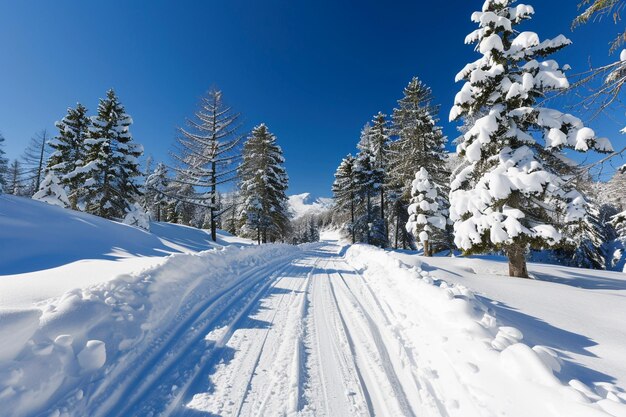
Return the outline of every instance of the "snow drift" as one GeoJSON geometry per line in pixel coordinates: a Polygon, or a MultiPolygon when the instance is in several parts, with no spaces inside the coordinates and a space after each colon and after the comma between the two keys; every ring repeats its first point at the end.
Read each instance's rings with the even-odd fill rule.
{"type": "MultiPolygon", "coordinates": [[[[192,315],[202,302],[251,277],[249,272],[273,265],[297,253],[298,247],[283,245],[266,245],[244,249],[231,247],[194,254],[179,254],[170,256],[162,265],[136,275],[126,275],[89,288],[70,291],[38,308],[23,310],[0,310],[0,339],[4,341],[0,353],[0,408],[5,415],[17,416],[36,415],[44,412],[48,415],[59,415],[70,410],[75,415],[81,415],[81,404],[85,391],[107,374],[110,378],[117,364],[127,364],[139,356],[151,353],[149,349],[165,342],[164,338],[176,336],[176,330],[187,315],[192,315]]],[[[270,279],[269,275],[262,275],[262,279],[270,279]]]]}
{"type": "Polygon", "coordinates": [[[461,416],[483,416],[486,408],[493,415],[520,416],[565,416],[569,417],[618,416],[626,415],[626,393],[607,392],[605,396],[600,396],[580,381],[562,382],[555,375],[563,363],[557,353],[545,346],[529,346],[523,343],[523,335],[517,328],[500,325],[493,311],[477,299],[472,291],[461,285],[451,285],[434,277],[419,266],[410,267],[379,249],[362,245],[354,245],[347,250],[346,259],[354,267],[359,270],[397,323],[392,329],[407,351],[408,365],[414,368],[415,372],[425,374],[424,384],[439,394],[432,398],[448,398],[450,403],[440,405],[442,410],[458,409],[461,416]]]}

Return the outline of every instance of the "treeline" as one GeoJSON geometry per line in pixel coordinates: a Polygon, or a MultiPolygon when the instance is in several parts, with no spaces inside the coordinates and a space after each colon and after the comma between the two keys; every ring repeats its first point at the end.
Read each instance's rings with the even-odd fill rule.
{"type": "Polygon", "coordinates": [[[140,168],[139,158],[143,156],[143,148],[133,140],[130,130],[133,121],[113,90],[109,90],[105,98],[100,100],[96,114],[90,116],[86,107],[81,104],[67,110],[66,116],[56,124],[58,134],[50,139],[45,132],[34,138],[23,158],[29,170],[21,170],[18,162],[8,163],[3,147],[4,138],[0,136],[0,185],[5,193],[27,196],[56,205],[149,229],[150,220],[164,221],[209,229],[213,240],[217,240],[217,229],[222,228],[234,234],[254,239],[260,243],[290,240],[292,230],[286,195],[288,181],[282,150],[265,124],[260,124],[247,134],[241,133],[238,114],[223,103],[221,91],[211,89],[201,101],[199,108],[184,128],[180,129],[171,153],[173,163],[167,165],[161,161],[153,167],[152,157],[147,159],[144,170],[140,168]],[[231,189],[220,193],[220,187],[231,189]]]}
{"type": "Polygon", "coordinates": [[[342,225],[346,237],[355,242],[364,242],[384,247],[423,249],[426,257],[435,252],[461,250],[464,254],[498,252],[508,256],[510,276],[528,277],[526,262],[528,254],[552,257],[570,265],[598,268],[610,267],[623,252],[623,244],[616,250],[606,243],[620,238],[626,219],[623,208],[613,204],[597,192],[598,184],[593,182],[588,169],[568,158],[565,151],[611,153],[613,149],[607,139],[599,137],[574,116],[546,106],[549,98],[568,89],[570,85],[563,67],[548,57],[572,43],[563,36],[541,41],[537,34],[518,29],[535,14],[532,7],[513,6],[511,0],[487,0],[482,10],[471,15],[478,27],[465,41],[476,44],[479,59],[466,65],[455,80],[464,83],[456,97],[449,121],[462,121],[461,136],[455,140],[457,154],[448,153],[445,148],[447,143],[437,119],[438,107],[434,105],[431,90],[415,77],[409,84],[389,118],[380,112],[362,129],[356,155],[347,155],[337,168],[333,189],[337,210],[332,222],[342,225]]]}

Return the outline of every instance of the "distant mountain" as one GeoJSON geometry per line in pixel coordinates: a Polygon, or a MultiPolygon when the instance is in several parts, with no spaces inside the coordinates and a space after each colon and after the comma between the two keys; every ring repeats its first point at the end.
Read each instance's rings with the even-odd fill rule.
{"type": "Polygon", "coordinates": [[[289,206],[294,218],[298,218],[308,214],[320,213],[325,210],[329,209],[332,205],[332,199],[322,197],[316,198],[312,197],[310,193],[303,193],[300,194],[289,196],[289,206]]]}

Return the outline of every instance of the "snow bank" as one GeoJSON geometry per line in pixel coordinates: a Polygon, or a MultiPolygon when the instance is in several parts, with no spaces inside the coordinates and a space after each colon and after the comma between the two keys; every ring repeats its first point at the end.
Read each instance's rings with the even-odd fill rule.
{"type": "Polygon", "coordinates": [[[142,353],[150,343],[156,343],[173,327],[205,300],[247,279],[246,271],[287,260],[301,250],[297,247],[286,245],[265,245],[245,248],[231,246],[220,250],[207,251],[199,254],[178,254],[170,256],[162,265],[135,275],[125,275],[90,288],[73,290],[37,309],[0,311],[0,407],[3,415],[19,416],[62,413],[72,409],[71,405],[81,401],[84,387],[103,378],[114,366],[142,353]]]}
{"type": "Polygon", "coordinates": [[[419,371],[433,374],[429,369],[436,369],[436,375],[430,375],[434,385],[430,388],[441,393],[435,397],[447,397],[449,404],[442,405],[453,416],[483,416],[488,409],[491,415],[561,417],[623,416],[626,411],[626,395],[622,392],[613,392],[601,398],[578,380],[566,385],[555,376],[563,361],[553,350],[543,346],[531,347],[524,343],[522,333],[514,327],[499,326],[493,310],[478,300],[472,291],[461,285],[451,285],[444,281],[436,279],[419,265],[410,267],[382,250],[364,245],[355,245],[346,250],[346,259],[353,267],[361,272],[368,284],[386,306],[388,313],[398,321],[394,331],[410,352],[419,371]]]}
{"type": "Polygon", "coordinates": [[[26,198],[0,194],[0,242],[7,242],[0,252],[0,276],[20,274],[49,269],[88,259],[109,260],[115,261],[132,257],[161,257],[174,253],[183,253],[196,252],[231,243],[250,245],[250,241],[231,237],[226,232],[220,232],[217,245],[211,241],[210,234],[205,230],[174,224],[151,222],[150,227],[152,233],[145,230],[105,219],[85,213],[62,208],[26,198]]]}

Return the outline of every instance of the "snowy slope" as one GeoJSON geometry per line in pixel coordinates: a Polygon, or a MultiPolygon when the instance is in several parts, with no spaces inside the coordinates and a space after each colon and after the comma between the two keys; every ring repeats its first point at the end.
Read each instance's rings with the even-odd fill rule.
{"type": "Polygon", "coordinates": [[[508,267],[504,259],[496,257],[453,258],[443,257],[423,258],[412,254],[391,252],[393,257],[409,265],[418,265],[431,272],[434,277],[472,289],[494,310],[502,321],[512,323],[522,331],[525,341],[532,344],[545,344],[561,353],[567,365],[561,376],[566,379],[577,379],[590,384],[602,381],[626,387],[626,327],[623,322],[626,315],[626,274],[608,271],[592,270],[551,265],[529,263],[529,271],[537,280],[514,279],[507,276],[508,267]]]}
{"type": "Polygon", "coordinates": [[[329,209],[332,205],[332,198],[313,198],[309,192],[300,194],[289,196],[288,202],[290,211],[295,219],[303,216],[307,214],[317,214],[329,209]]]}
{"type": "Polygon", "coordinates": [[[60,295],[73,288],[81,288],[111,279],[120,274],[138,271],[162,263],[165,256],[175,253],[191,253],[231,244],[248,245],[249,241],[231,236],[224,232],[219,233],[217,245],[211,242],[209,234],[205,231],[190,227],[165,223],[151,223],[151,232],[90,215],[53,206],[26,198],[0,195],[0,240],[3,244],[0,253],[0,307],[28,306],[34,302],[60,295]]]}

